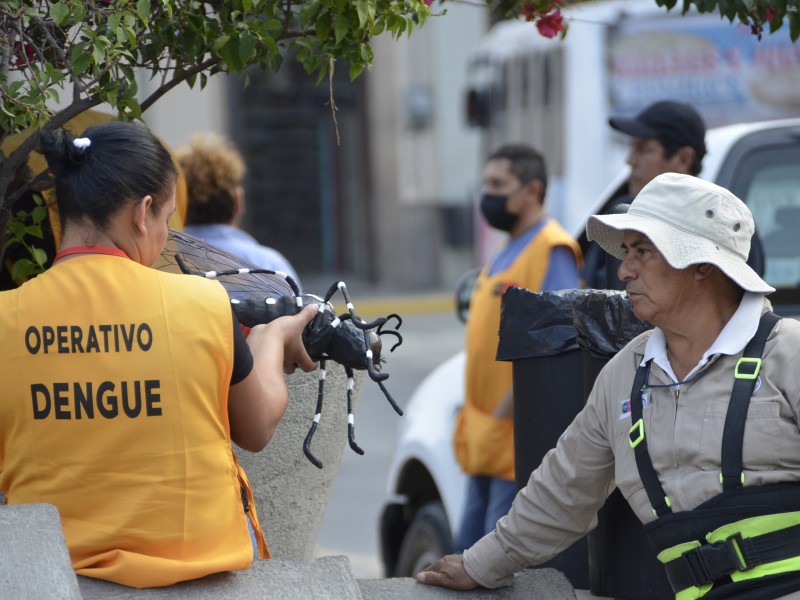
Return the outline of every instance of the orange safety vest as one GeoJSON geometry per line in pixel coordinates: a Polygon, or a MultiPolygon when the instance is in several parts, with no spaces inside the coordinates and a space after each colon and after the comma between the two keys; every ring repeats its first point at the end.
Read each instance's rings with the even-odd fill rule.
{"type": "Polygon", "coordinates": [[[269,557],[248,481],[232,453],[228,415],[228,395],[233,359],[232,320],[228,296],[220,284],[202,278],[159,272],[122,257],[94,254],[67,259],[18,288],[0,294],[0,378],[4,383],[4,398],[0,406],[0,486],[10,504],[46,502],[58,507],[73,566],[79,574],[135,587],[163,586],[213,573],[248,568],[254,555],[242,496],[247,497],[261,558],[269,557]]]}
{"type": "Polygon", "coordinates": [[[457,460],[468,475],[482,475],[514,480],[513,418],[493,418],[493,413],[502,398],[512,388],[512,363],[496,361],[500,320],[501,298],[506,289],[514,286],[536,291],[540,289],[548,269],[551,250],[558,246],[568,246],[579,260],[581,255],[579,246],[557,221],[550,218],[533,240],[526,246],[509,268],[490,276],[486,267],[481,271],[472,294],[466,331],[466,373],[465,402],[457,417],[454,438],[454,449],[457,460]]]}

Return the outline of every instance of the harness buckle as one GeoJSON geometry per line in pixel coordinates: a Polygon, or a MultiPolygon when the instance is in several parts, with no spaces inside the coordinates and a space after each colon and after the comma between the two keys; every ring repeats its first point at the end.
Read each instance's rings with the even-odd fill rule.
{"type": "Polygon", "coordinates": [[[737,533],[724,540],[704,545],[685,552],[682,556],[685,560],[697,587],[715,583],[735,571],[744,571],[748,569],[740,549],[742,542],[741,534],[737,533]]]}
{"type": "Polygon", "coordinates": [[[743,541],[741,534],[737,532],[727,538],[724,542],[732,559],[735,569],[741,572],[745,571],[749,568],[745,561],[742,551],[743,541]]]}
{"type": "Polygon", "coordinates": [[[759,375],[762,365],[762,358],[756,358],[746,357],[742,356],[737,362],[734,375],[736,379],[755,380],[759,375]],[[746,364],[753,365],[751,373],[740,371],[740,367],[746,364]]]}
{"type": "Polygon", "coordinates": [[[639,418],[632,426],[629,431],[629,441],[631,448],[636,448],[641,442],[645,437],[644,426],[643,418],[639,418]]]}

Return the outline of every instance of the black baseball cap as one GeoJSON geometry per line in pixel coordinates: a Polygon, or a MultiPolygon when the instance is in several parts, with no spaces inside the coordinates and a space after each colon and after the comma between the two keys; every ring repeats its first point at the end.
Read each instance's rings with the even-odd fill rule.
{"type": "Polygon", "coordinates": [[[696,110],[688,104],[672,101],[661,101],[648,106],[633,118],[610,118],[609,123],[611,127],[623,133],[634,137],[653,138],[681,147],[688,146],[694,149],[698,160],[702,160],[706,152],[705,139],[705,124],[702,118],[696,110]]]}

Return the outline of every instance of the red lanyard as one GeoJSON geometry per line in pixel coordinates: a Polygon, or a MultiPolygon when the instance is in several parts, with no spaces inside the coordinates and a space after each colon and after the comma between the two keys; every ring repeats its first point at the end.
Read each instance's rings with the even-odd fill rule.
{"type": "Polygon", "coordinates": [[[101,254],[129,258],[127,254],[122,250],[118,248],[99,246],[75,246],[59,251],[52,262],[54,264],[61,259],[67,256],[78,254],[101,254]]]}

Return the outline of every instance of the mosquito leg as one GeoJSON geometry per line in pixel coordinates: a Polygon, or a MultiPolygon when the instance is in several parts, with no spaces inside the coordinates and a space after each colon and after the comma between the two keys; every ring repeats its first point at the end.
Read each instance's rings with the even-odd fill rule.
{"type": "Polygon", "coordinates": [[[323,463],[312,454],[310,447],[311,441],[321,418],[321,414],[324,391],[324,383],[326,375],[325,363],[325,359],[320,359],[319,364],[319,379],[317,401],[315,414],[310,428],[303,443],[303,450],[305,455],[310,462],[319,469],[323,468],[323,463]]]}
{"type": "Polygon", "coordinates": [[[345,371],[347,376],[347,401],[348,423],[348,441],[350,446],[353,451],[360,455],[364,455],[364,450],[358,446],[355,440],[355,436],[354,417],[352,407],[352,402],[354,383],[354,376],[353,371],[350,367],[345,367],[345,371]]]}

